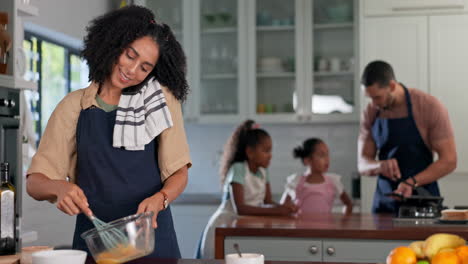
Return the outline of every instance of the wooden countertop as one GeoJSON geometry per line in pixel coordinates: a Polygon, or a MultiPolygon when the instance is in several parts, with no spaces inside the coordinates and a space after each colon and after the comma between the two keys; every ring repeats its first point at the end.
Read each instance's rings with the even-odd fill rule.
{"type": "Polygon", "coordinates": [[[353,214],[349,216],[345,216],[341,214],[324,214],[322,215],[304,215],[297,218],[240,216],[231,222],[223,225],[216,228],[215,249],[217,258],[222,257],[224,253],[224,238],[228,236],[250,236],[273,237],[329,238],[348,239],[372,239],[395,240],[423,240],[432,234],[437,233],[450,233],[457,234],[468,239],[468,225],[443,225],[432,223],[436,220],[414,221],[397,219],[393,220],[392,215],[353,214]]]}
{"type": "MultiPolygon", "coordinates": [[[[135,260],[131,262],[125,262],[128,264],[223,264],[226,262],[223,260],[217,260],[195,259],[159,259],[153,258],[155,259],[141,259],[135,260]]],[[[265,264],[294,264],[305,263],[303,262],[295,262],[275,261],[265,261],[265,264]]],[[[93,259],[89,257],[85,264],[96,264],[93,259]]],[[[306,262],[309,264],[322,264],[322,262],[306,262]]],[[[342,263],[336,263],[328,262],[325,264],[344,264],[342,263]]],[[[353,263],[346,263],[349,264],[353,264],[353,263]]],[[[354,263],[354,264],[358,264],[359,263],[354,263]]]]}

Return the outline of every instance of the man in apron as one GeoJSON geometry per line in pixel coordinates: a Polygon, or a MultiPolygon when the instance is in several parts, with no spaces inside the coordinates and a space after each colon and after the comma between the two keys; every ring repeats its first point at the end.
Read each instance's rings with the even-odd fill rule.
{"type": "Polygon", "coordinates": [[[361,83],[365,88],[365,95],[371,99],[362,116],[358,144],[358,167],[361,175],[378,176],[372,209],[372,213],[397,213],[399,208],[399,202],[385,195],[391,192],[401,194],[406,197],[416,194],[413,188],[421,186],[435,196],[440,196],[437,180],[453,171],[456,167],[457,157],[453,130],[449,118],[447,110],[438,99],[417,89],[409,89],[396,81],[392,67],[384,61],[374,61],[367,65],[362,76],[361,83]],[[437,162],[432,159],[434,151],[438,156],[437,162]]]}

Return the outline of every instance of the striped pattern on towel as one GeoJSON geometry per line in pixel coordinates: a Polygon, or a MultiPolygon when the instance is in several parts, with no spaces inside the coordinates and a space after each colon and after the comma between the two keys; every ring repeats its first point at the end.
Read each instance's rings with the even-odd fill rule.
{"type": "Polygon", "coordinates": [[[123,147],[127,150],[144,150],[145,145],[152,141],[156,137],[164,130],[173,126],[173,124],[170,112],[166,104],[166,100],[164,94],[158,81],[153,78],[145,85],[136,92],[122,93],[117,110],[113,134],[113,147],[119,148],[123,147]]]}

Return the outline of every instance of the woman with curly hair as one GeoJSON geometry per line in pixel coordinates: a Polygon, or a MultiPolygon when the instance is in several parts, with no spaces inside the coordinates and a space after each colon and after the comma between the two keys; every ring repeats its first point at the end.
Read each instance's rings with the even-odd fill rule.
{"type": "Polygon", "coordinates": [[[214,229],[218,226],[224,223],[231,222],[236,215],[255,215],[288,216],[294,214],[297,210],[295,204],[289,203],[280,205],[273,201],[271,191],[267,170],[272,156],[272,141],[270,136],[266,131],[262,129],[252,120],[247,120],[238,126],[232,135],[228,140],[225,146],[220,168],[220,173],[223,186],[223,194],[222,203],[210,219],[203,233],[200,245],[197,254],[197,258],[214,258],[214,229]]]}
{"type": "Polygon", "coordinates": [[[87,30],[82,53],[90,68],[89,79],[91,83],[89,87],[68,94],[57,106],[50,118],[37,152],[27,173],[27,192],[35,199],[56,202],[57,208],[67,214],[77,216],[72,248],[89,251],[80,234],[94,227],[88,217],[95,216],[106,222],[137,213],[153,213],[152,224],[155,229],[156,249],[150,257],[181,258],[169,205],[186,188],[188,171],[191,162],[182,119],[181,104],[188,92],[186,77],[186,59],[182,49],[168,25],[156,22],[153,13],[144,7],[129,6],[108,13],[93,20],[87,30]]]}

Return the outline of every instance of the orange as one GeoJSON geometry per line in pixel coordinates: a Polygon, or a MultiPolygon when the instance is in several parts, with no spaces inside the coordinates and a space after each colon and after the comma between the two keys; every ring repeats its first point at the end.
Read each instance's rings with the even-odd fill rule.
{"type": "Polygon", "coordinates": [[[468,264],[468,257],[463,257],[461,258],[460,259],[460,264],[468,264]]]}
{"type": "Polygon", "coordinates": [[[457,255],[460,259],[464,259],[468,257],[468,246],[466,245],[462,245],[464,246],[460,246],[455,249],[457,255]]]}
{"type": "Polygon", "coordinates": [[[393,249],[387,257],[386,262],[386,264],[416,264],[417,260],[417,259],[416,255],[414,251],[408,247],[398,247],[394,249],[393,249]]]}
{"type": "Polygon", "coordinates": [[[441,252],[437,253],[433,258],[432,257],[431,264],[460,264],[461,262],[455,251],[443,251],[445,252],[441,252]]]}

